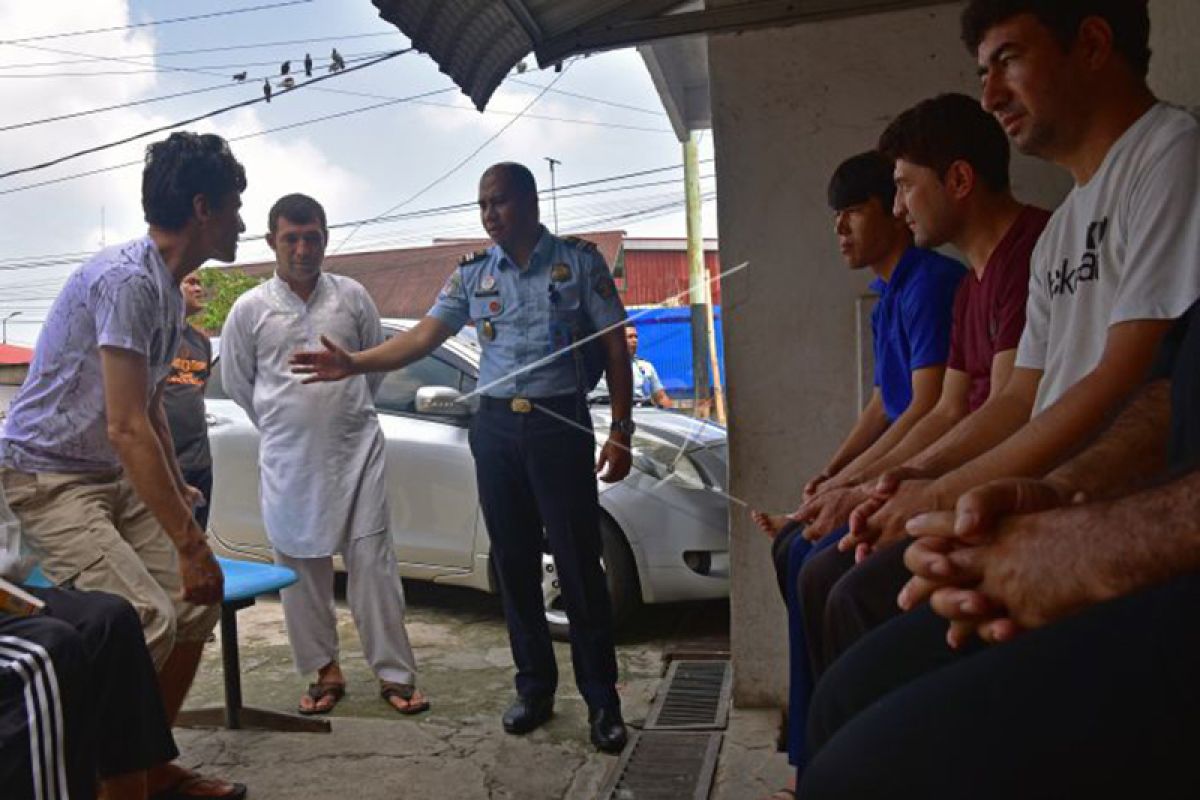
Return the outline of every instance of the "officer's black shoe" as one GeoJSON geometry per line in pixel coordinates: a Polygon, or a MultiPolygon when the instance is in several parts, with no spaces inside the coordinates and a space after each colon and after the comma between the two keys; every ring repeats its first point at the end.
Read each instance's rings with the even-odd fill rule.
{"type": "Polygon", "coordinates": [[[589,713],[590,734],[592,742],[598,750],[608,753],[618,753],[622,751],[627,741],[628,735],[620,710],[616,708],[601,708],[589,713]]]}
{"type": "Polygon", "coordinates": [[[518,735],[529,733],[544,723],[552,716],[554,699],[553,695],[543,696],[532,696],[518,696],[511,706],[505,711],[502,717],[503,728],[507,733],[518,735]]]}

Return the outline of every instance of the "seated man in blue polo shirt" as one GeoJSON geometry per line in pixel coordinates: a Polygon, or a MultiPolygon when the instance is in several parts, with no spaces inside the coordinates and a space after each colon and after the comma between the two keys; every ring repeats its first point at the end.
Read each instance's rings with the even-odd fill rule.
{"type": "MultiPolygon", "coordinates": [[[[897,444],[938,403],[949,350],[954,298],[966,269],[958,262],[914,245],[909,227],[892,213],[896,192],[891,161],[874,150],[848,159],[835,170],[828,188],[828,202],[835,215],[835,230],[843,259],[851,270],[869,269],[876,276],[870,287],[880,296],[871,318],[875,361],[874,392],[857,421],[821,472],[804,485],[805,500],[813,496],[824,482],[859,471],[897,444]]],[[[801,735],[812,684],[802,620],[795,589],[798,570],[809,557],[838,542],[844,529],[811,543],[803,537],[804,526],[792,519],[753,512],[756,523],[775,539],[773,549],[780,586],[788,605],[791,669],[789,757],[793,765],[803,759],[801,735]]]]}

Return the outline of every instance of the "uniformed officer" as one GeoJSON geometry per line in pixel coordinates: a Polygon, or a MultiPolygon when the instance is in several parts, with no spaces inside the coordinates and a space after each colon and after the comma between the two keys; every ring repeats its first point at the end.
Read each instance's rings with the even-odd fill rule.
{"type": "Polygon", "coordinates": [[[337,380],[352,374],[396,369],[424,357],[470,320],[474,322],[483,351],[479,380],[482,404],[469,429],[480,500],[491,541],[491,557],[498,576],[515,664],[517,699],[503,715],[504,730],[515,735],[532,731],[551,716],[558,675],[541,592],[543,530],[554,558],[570,626],[572,660],[578,687],[588,705],[591,740],[601,751],[620,752],[627,738],[615,685],[617,676],[609,595],[602,570],[596,473],[607,482],[620,481],[630,471],[631,363],[620,324],[626,316],[609,270],[593,243],[551,235],[540,223],[535,178],[524,165],[502,162],[484,172],[479,189],[480,218],[494,246],[465,257],[446,283],[431,311],[415,327],[372,349],[351,354],[322,337],[325,350],[295,355],[294,370],[312,380],[337,380]],[[611,395],[612,428],[593,468],[594,440],[585,394],[594,382],[584,348],[569,348],[570,343],[611,327],[597,339],[611,395]]]}
{"type": "Polygon", "coordinates": [[[673,402],[667,393],[653,364],[647,359],[638,357],[638,332],[634,323],[626,323],[624,330],[631,363],[633,386],[633,399],[640,404],[652,404],[662,408],[673,408],[673,402]]]}

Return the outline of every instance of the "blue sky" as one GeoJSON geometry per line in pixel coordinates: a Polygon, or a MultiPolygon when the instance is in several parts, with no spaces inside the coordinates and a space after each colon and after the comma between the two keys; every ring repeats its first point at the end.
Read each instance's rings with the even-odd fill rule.
{"type": "MultiPolygon", "coordinates": [[[[500,159],[529,163],[546,189],[550,177],[544,157],[559,159],[559,186],[680,164],[682,154],[639,55],[628,49],[575,60],[525,114],[454,174],[445,174],[493,136],[557,77],[554,72],[531,69],[504,82],[482,116],[426,56],[414,52],[321,84],[315,86],[188,126],[230,137],[250,136],[232,147],[247,169],[250,186],[244,198],[248,237],[263,232],[268,207],[279,195],[296,190],[311,194],[325,203],[332,223],[373,218],[394,207],[412,211],[472,201],[480,170],[500,159]],[[435,95],[322,122],[301,124],[319,117],[430,92],[435,95]],[[291,130],[258,135],[291,124],[291,130]]],[[[294,74],[308,51],[322,70],[334,45],[350,64],[409,45],[394,27],[379,19],[370,0],[314,0],[305,3],[210,19],[0,45],[0,127],[199,89],[196,94],[48,124],[0,131],[0,172],[7,172],[260,96],[265,75],[277,86],[280,62],[290,58],[294,74]],[[177,51],[241,46],[253,47],[183,55],[177,51]],[[304,39],[323,41],[271,46],[265,43],[304,39]],[[231,77],[244,69],[249,80],[239,85],[231,77]]],[[[137,165],[34,188],[21,187],[140,160],[145,145],[164,133],[0,182],[0,318],[20,310],[7,327],[9,342],[30,343],[61,282],[85,252],[142,234],[137,165]]],[[[157,0],[0,0],[0,27],[6,40],[116,26],[262,5],[283,0],[207,0],[183,4],[157,0]]],[[[682,172],[672,170],[625,183],[661,184],[559,200],[562,230],[621,228],[633,235],[684,236],[683,210],[647,211],[682,201],[682,172]]],[[[361,227],[347,243],[345,230],[335,231],[330,245],[346,251],[421,245],[438,236],[481,236],[476,215],[468,210],[361,227]]],[[[246,241],[238,254],[242,262],[269,256],[262,242],[246,241]]],[[[705,234],[715,236],[715,202],[705,207],[705,234]]],[[[703,137],[700,157],[711,158],[711,137],[703,137]]],[[[549,202],[543,201],[543,220],[551,218],[549,202]]],[[[707,193],[716,188],[711,177],[702,184],[707,193]]]]}

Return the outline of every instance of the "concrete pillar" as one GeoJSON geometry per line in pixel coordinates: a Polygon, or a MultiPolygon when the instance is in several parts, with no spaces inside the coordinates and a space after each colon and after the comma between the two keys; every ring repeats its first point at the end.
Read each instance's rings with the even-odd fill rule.
{"type": "MultiPolygon", "coordinates": [[[[868,275],[848,273],[837,252],[824,192],[830,172],[843,158],[873,146],[884,126],[897,112],[926,97],[943,91],[979,92],[974,63],[958,41],[958,4],[710,38],[709,58],[719,200],[718,221],[723,263],[750,262],[750,268],[722,285],[730,422],[731,492],[754,507],[776,511],[794,508],[804,481],[820,467],[856,415],[856,300],[866,292],[868,275]]],[[[768,542],[752,525],[745,510],[734,505],[731,529],[733,566],[732,633],[736,702],[743,707],[782,703],[786,685],[786,638],[783,612],[771,570],[768,542]]],[[[1165,97],[1190,106],[1200,105],[1200,75],[1192,44],[1200,30],[1200,4],[1190,0],[1152,0],[1155,58],[1152,82],[1165,97]]],[[[1018,198],[1053,208],[1070,187],[1065,172],[1019,155],[1014,160],[1014,187],[1018,198]]]]}

